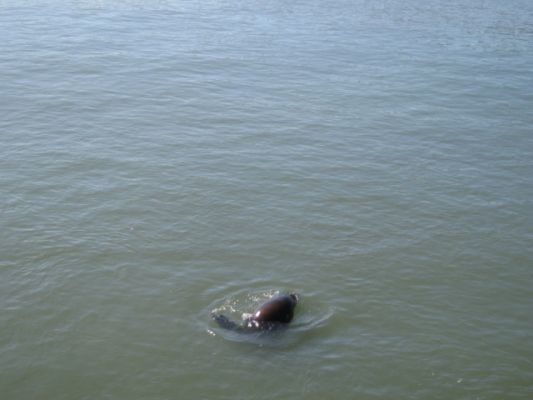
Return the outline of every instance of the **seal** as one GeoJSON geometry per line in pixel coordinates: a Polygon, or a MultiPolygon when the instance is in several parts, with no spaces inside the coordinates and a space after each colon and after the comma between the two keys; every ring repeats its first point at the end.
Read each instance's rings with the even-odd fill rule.
{"type": "Polygon", "coordinates": [[[267,301],[255,310],[251,317],[247,318],[242,325],[238,324],[221,314],[212,313],[212,317],[222,328],[242,332],[249,332],[271,330],[285,326],[293,319],[294,314],[294,310],[299,300],[299,296],[293,293],[291,294],[284,294],[276,296],[267,301]]]}

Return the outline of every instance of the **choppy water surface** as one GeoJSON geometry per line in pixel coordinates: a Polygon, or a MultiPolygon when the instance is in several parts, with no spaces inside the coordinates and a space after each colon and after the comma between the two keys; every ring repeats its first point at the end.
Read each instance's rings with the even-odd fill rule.
{"type": "Polygon", "coordinates": [[[528,1],[225,1],[109,1],[0,2],[0,394],[5,399],[530,399],[533,395],[533,155],[533,4],[528,1]],[[302,299],[291,327],[269,338],[247,339],[218,331],[208,316],[213,309],[238,305],[238,313],[254,307],[253,301],[279,290],[298,292],[302,299]]]}

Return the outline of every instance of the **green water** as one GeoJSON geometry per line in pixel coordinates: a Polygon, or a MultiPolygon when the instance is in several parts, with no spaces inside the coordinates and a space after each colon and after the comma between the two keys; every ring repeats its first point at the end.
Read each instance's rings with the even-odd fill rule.
{"type": "Polygon", "coordinates": [[[533,157],[533,69],[533,7],[528,1],[331,1],[214,1],[174,1],[153,3],[105,1],[0,3],[0,319],[0,398],[7,399],[530,399],[533,395],[533,157]],[[270,335],[239,335],[219,329],[209,318],[212,310],[224,308],[237,318],[276,291],[295,291],[302,297],[290,328],[270,335]]]}

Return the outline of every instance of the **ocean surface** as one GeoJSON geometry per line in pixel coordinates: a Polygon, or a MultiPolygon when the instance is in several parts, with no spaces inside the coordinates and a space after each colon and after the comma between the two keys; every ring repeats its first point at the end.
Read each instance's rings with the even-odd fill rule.
{"type": "Polygon", "coordinates": [[[295,0],[120,1],[116,0],[0,1],[0,396],[1,400],[190,399],[411,399],[528,400],[533,398],[533,3],[529,0],[295,0]],[[295,291],[302,298],[290,327],[270,334],[239,334],[216,327],[209,314],[223,310],[238,321],[271,295],[295,291]]]}

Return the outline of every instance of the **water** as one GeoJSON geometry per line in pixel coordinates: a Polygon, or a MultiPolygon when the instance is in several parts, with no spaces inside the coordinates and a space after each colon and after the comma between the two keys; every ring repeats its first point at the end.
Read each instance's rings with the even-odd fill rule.
{"type": "Polygon", "coordinates": [[[533,397],[533,161],[533,4],[527,0],[421,1],[160,1],[0,1],[0,354],[0,394],[2,399],[525,399],[533,397]],[[291,328],[272,336],[248,339],[219,331],[208,316],[212,310],[234,301],[241,313],[250,312],[246,299],[266,297],[276,291],[296,291],[303,298],[291,328]]]}

